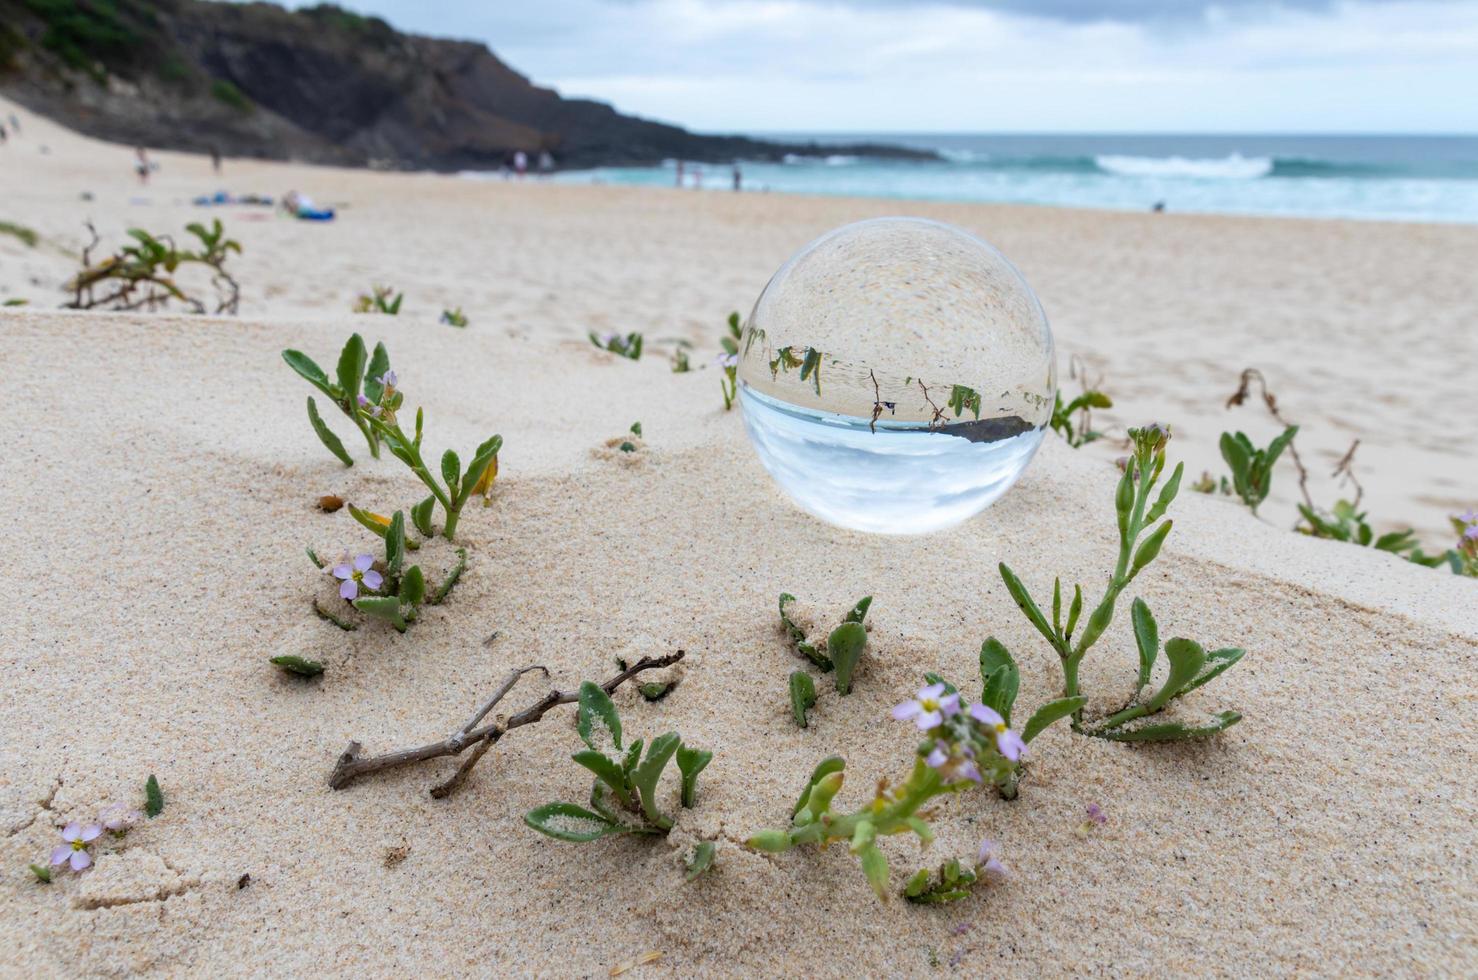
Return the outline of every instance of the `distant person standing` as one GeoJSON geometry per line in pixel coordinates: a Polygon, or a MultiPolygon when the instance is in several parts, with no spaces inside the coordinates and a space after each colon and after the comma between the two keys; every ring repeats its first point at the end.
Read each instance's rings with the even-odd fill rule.
{"type": "Polygon", "coordinates": [[[550,175],[554,168],[554,160],[551,154],[546,150],[541,150],[539,154],[537,166],[540,177],[546,177],[550,175]]]}
{"type": "Polygon", "coordinates": [[[6,130],[3,124],[0,124],[0,145],[3,145],[7,142],[8,138],[6,130]]]}
{"type": "Polygon", "coordinates": [[[222,162],[221,153],[216,145],[212,144],[209,150],[213,172],[217,175],[221,174],[222,162]]]}
{"type": "Polygon", "coordinates": [[[740,165],[737,161],[733,164],[732,177],[732,190],[739,193],[742,189],[742,173],[740,165]]]}
{"type": "Polygon", "coordinates": [[[676,175],[675,186],[680,189],[684,186],[684,163],[681,159],[676,162],[676,175]]]}
{"type": "Polygon", "coordinates": [[[701,165],[695,165],[693,169],[693,185],[694,189],[702,189],[703,183],[703,170],[701,165]]]}
{"type": "Polygon", "coordinates": [[[528,159],[527,155],[524,151],[520,150],[514,154],[514,168],[515,172],[519,178],[524,177],[527,171],[528,165],[528,159]]]}
{"type": "Polygon", "coordinates": [[[151,165],[144,147],[140,146],[136,148],[136,156],[135,171],[142,186],[147,185],[151,169],[151,165]]]}

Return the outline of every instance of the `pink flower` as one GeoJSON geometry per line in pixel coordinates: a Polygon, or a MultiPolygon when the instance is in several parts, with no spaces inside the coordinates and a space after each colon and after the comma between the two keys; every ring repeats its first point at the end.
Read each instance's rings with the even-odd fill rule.
{"type": "Polygon", "coordinates": [[[1004,878],[1009,878],[1011,873],[996,856],[996,845],[991,840],[987,839],[982,842],[979,851],[976,865],[985,871],[994,873],[1004,878]]]}
{"type": "Polygon", "coordinates": [[[958,714],[960,698],[957,693],[945,693],[948,689],[945,684],[941,683],[922,688],[918,693],[916,699],[897,705],[890,713],[895,720],[915,720],[919,730],[926,731],[941,724],[945,718],[958,714]]]}
{"type": "Polygon", "coordinates": [[[983,704],[974,704],[969,710],[970,717],[993,733],[999,753],[1008,760],[1014,762],[1018,761],[1026,750],[1026,744],[1019,734],[1008,727],[1000,714],[983,704]]]}
{"type": "Polygon", "coordinates": [[[361,554],[349,562],[348,556],[331,570],[334,577],[341,580],[339,593],[345,600],[354,600],[358,595],[361,584],[368,590],[378,590],[383,583],[383,576],[372,568],[374,557],[369,554],[361,554]]]}
{"type": "Polygon", "coordinates": [[[74,872],[81,872],[92,865],[92,856],[86,848],[103,833],[103,826],[95,824],[84,826],[74,821],[67,824],[61,833],[63,842],[52,850],[50,862],[54,867],[67,863],[74,872]]]}

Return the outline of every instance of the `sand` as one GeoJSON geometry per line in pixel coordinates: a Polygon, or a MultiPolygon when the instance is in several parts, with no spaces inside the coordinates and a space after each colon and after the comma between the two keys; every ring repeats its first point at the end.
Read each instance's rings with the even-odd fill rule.
{"type": "MultiPolygon", "coordinates": [[[[930,852],[901,837],[885,843],[897,877],[996,839],[1015,876],[950,907],[877,902],[842,848],[759,856],[733,842],[783,820],[811,765],[830,752],[849,758],[843,806],[860,805],[877,777],[906,775],[913,739],[885,713],[933,669],[973,689],[978,644],[993,633],[1018,655],[1025,706],[1056,690],[1051,654],[1013,607],[993,568],[1005,559],[1040,593],[1058,573],[1096,587],[1114,559],[1112,445],[1077,452],[1050,438],[1018,487],[978,519],[934,537],[889,539],[835,530],[793,509],[763,474],[711,368],[677,375],[655,354],[633,363],[591,349],[587,329],[690,338],[706,363],[730,308],[746,308],[771,272],[811,236],[850,219],[899,211],[957,222],[998,244],[1040,292],[1060,348],[1102,366],[1125,423],[1155,416],[1176,425],[1171,457],[1211,468],[1224,425],[1273,431],[1254,409],[1222,409],[1242,366],[1262,366],[1291,417],[1307,425],[1319,480],[1355,435],[1371,507],[1438,537],[1447,512],[1474,505],[1478,474],[1465,444],[1478,288],[1470,269],[1478,228],[1101,213],[486,182],[230,161],[218,180],[203,160],[168,153],[147,191],[132,184],[129,150],[86,141],[30,117],[0,159],[1,214],[44,235],[36,250],[0,236],[0,297],[28,296],[32,307],[0,312],[6,367],[10,609],[0,628],[0,972],[12,975],[603,975],[650,952],[662,955],[628,975],[927,975],[950,966],[968,975],[1468,975],[1478,968],[1474,858],[1476,584],[1355,547],[1292,535],[1290,470],[1260,521],[1232,502],[1182,492],[1166,551],[1136,585],[1171,633],[1249,650],[1242,664],[1187,699],[1191,712],[1239,708],[1245,721],[1210,743],[1135,748],[1052,731],[1040,738],[1016,803],[977,793],[941,805],[930,852]],[[302,554],[371,543],[345,511],[326,516],[314,501],[330,491],[382,513],[420,499],[420,485],[391,459],[343,468],[315,441],[302,414],[307,388],[278,358],[291,345],[329,363],[351,329],[387,343],[411,404],[425,406],[429,448],[469,451],[493,431],[506,440],[492,506],[468,511],[457,536],[472,556],[462,585],[404,635],[371,624],[347,635],[312,615],[307,603],[325,581],[302,554]],[[587,795],[570,708],[506,737],[451,800],[427,796],[453,764],[433,762],[330,791],[326,776],[351,737],[374,753],[446,737],[511,667],[543,663],[561,687],[611,674],[615,657],[687,650],[677,691],[654,706],[625,688],[616,698],[629,733],[674,731],[717,754],[669,839],[560,844],[522,826],[531,806],[587,795]],[[219,210],[244,245],[240,318],[54,312],[87,216],[110,243],[127,227],[176,228],[202,215],[187,199],[220,186],[278,194],[291,187],[349,206],[327,227],[219,210]],[[790,721],[784,678],[798,663],[776,630],[774,600],[785,589],[824,619],[873,594],[871,645],[848,698],[824,691],[807,730],[790,721]],[[38,886],[24,866],[45,856],[62,823],[138,797],[151,771],[168,797],[163,814],[100,850],[96,869],[38,886]],[[352,297],[377,280],[406,290],[402,317],[351,316],[352,297]],[[716,870],[684,885],[680,860],[697,837],[720,839],[716,870]],[[328,674],[305,684],[265,662],[281,652],[323,660],[328,674]],[[606,446],[639,419],[646,435],[635,455],[606,446]],[[450,304],[469,312],[466,331],[435,323],[450,304]],[[1087,804],[1101,804],[1108,824],[1080,835],[1087,804]]],[[[1121,618],[1084,665],[1096,712],[1120,703],[1132,687],[1134,644],[1121,618]]],[[[504,703],[512,712],[547,689],[530,677],[504,703]]]]}

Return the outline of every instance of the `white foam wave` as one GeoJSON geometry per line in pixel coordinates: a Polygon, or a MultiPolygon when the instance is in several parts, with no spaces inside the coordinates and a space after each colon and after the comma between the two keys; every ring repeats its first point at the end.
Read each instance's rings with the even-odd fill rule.
{"type": "Polygon", "coordinates": [[[1096,165],[1104,171],[1121,176],[1142,177],[1180,177],[1241,180],[1255,179],[1267,176],[1273,170],[1273,160],[1269,157],[1244,157],[1239,154],[1232,154],[1223,158],[1149,157],[1122,155],[1099,155],[1094,158],[1096,165]]]}

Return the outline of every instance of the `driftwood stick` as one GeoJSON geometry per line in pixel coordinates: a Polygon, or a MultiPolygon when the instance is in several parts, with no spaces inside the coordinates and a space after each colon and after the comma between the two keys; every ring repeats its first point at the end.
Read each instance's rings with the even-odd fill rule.
{"type": "MultiPolygon", "coordinates": [[[[492,696],[486,700],[459,730],[443,740],[416,747],[367,758],[361,757],[362,744],[353,740],[340,756],[329,778],[330,788],[341,789],[359,777],[383,770],[461,753],[470,746],[476,746],[474,753],[451,779],[433,789],[432,795],[441,798],[448,795],[464,782],[467,774],[478,759],[509,730],[539,721],[553,707],[578,700],[578,693],[552,689],[537,702],[503,722],[476,727],[526,672],[534,670],[549,671],[539,666],[530,666],[509,672],[492,696]]],[[[603,683],[602,687],[608,694],[627,680],[646,670],[662,668],[676,663],[686,655],[680,650],[673,654],[658,658],[645,658],[603,683]]]]}
{"type": "MultiPolygon", "coordinates": [[[[495,724],[479,733],[475,732],[468,738],[477,738],[477,744],[473,751],[450,778],[434,787],[430,791],[433,798],[441,799],[449,796],[463,785],[482,756],[509,730],[539,721],[552,708],[561,704],[572,703],[578,700],[578,692],[568,692],[552,689],[535,704],[513,716],[500,726],[495,724]]],[[[657,669],[675,664],[685,656],[685,651],[679,650],[673,654],[658,658],[646,657],[599,685],[608,695],[627,680],[648,669],[657,669]]]]}

